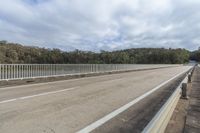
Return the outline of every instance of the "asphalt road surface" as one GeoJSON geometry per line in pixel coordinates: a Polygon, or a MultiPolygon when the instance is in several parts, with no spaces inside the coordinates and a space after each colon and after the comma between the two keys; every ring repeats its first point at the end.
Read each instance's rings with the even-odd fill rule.
{"type": "Polygon", "coordinates": [[[5,133],[66,133],[77,132],[96,121],[133,100],[167,80],[188,69],[188,66],[181,66],[177,67],[174,67],[151,70],[139,71],[124,73],[100,76],[77,79],[36,84],[11,87],[4,88],[0,88],[0,132],[5,133]]]}

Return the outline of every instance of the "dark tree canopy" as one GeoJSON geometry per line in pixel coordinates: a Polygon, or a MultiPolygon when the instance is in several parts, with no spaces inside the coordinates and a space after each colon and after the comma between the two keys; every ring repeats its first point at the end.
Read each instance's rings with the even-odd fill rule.
{"type": "Polygon", "coordinates": [[[190,54],[190,52],[184,49],[174,49],[154,48],[135,48],[123,50],[114,51],[112,52],[102,51],[99,53],[92,52],[88,51],[81,51],[77,50],[70,52],[68,52],[62,51],[58,49],[49,49],[30,46],[25,46],[18,44],[13,43],[9,43],[5,41],[0,41],[0,62],[1,64],[6,63],[28,63],[51,64],[97,64],[133,64],[133,63],[140,64],[177,64],[184,63],[189,61],[189,56],[193,59],[200,59],[200,51],[196,52],[190,54]]]}
{"type": "Polygon", "coordinates": [[[191,60],[196,60],[194,61],[200,62],[200,47],[198,50],[191,52],[190,57],[191,60]]]}

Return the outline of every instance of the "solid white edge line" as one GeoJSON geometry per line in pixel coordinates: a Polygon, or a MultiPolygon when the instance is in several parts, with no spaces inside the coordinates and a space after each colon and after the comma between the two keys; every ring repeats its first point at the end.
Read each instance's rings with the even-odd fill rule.
{"type": "Polygon", "coordinates": [[[189,67],[188,69],[183,72],[180,73],[166,81],[165,81],[156,87],[144,94],[138,97],[132,101],[119,108],[100,119],[96,121],[82,129],[77,132],[78,133],[88,133],[92,131],[98,127],[102,125],[119,114],[126,110],[138,102],[143,99],[147,96],[149,95],[163,86],[176,78],[181,75],[188,71],[188,70],[192,68],[193,67],[189,67]]]}
{"type": "MultiPolygon", "coordinates": [[[[142,133],[149,133],[153,132],[151,133],[158,132],[164,132],[164,128],[163,130],[162,127],[164,125],[162,125],[165,121],[166,117],[168,117],[170,112],[172,109],[173,104],[177,97],[178,95],[178,98],[182,95],[180,94],[181,90],[182,83],[187,83],[187,75],[181,82],[179,85],[171,95],[164,105],[160,108],[160,109],[152,119],[143,130],[142,133]],[[170,106],[170,111],[168,112],[166,112],[166,109],[169,108],[169,104],[170,106]],[[165,119],[160,120],[164,115],[165,119]],[[155,125],[159,123],[159,126],[155,125]]],[[[173,111],[175,109],[174,107],[173,111]]],[[[171,114],[170,117],[171,119],[171,114]]],[[[177,103],[178,101],[177,99],[177,103]]]]}
{"type": "Polygon", "coordinates": [[[1,101],[0,100],[0,104],[11,102],[18,100],[22,100],[36,97],[43,96],[51,94],[53,94],[61,92],[73,90],[77,88],[78,87],[73,87],[75,88],[69,88],[55,91],[53,91],[42,93],[37,94],[28,96],[20,97],[12,99],[1,101]]]}
{"type": "Polygon", "coordinates": [[[0,102],[0,104],[10,102],[18,100],[16,99],[8,99],[10,100],[5,100],[0,102]]]}

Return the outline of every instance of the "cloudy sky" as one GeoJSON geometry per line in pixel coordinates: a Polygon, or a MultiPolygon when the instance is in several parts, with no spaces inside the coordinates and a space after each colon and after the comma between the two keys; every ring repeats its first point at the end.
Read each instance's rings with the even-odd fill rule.
{"type": "Polygon", "coordinates": [[[6,40],[10,42],[14,42],[21,43],[25,45],[36,45],[42,47],[55,48],[59,48],[63,50],[71,50],[75,49],[96,51],[103,50],[111,50],[142,47],[155,47],[178,48],[176,47],[185,48],[192,50],[197,49],[200,45],[200,0],[1,0],[0,5],[0,40],[6,40]]]}

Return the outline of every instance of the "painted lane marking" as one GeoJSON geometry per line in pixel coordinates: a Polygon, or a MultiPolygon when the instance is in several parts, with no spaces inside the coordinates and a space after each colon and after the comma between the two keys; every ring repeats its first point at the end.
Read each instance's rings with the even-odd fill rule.
{"type": "Polygon", "coordinates": [[[20,97],[12,99],[1,101],[0,100],[0,104],[11,102],[18,100],[22,100],[36,97],[43,96],[51,94],[60,93],[60,92],[69,91],[76,89],[78,88],[76,87],[74,88],[69,88],[61,90],[48,92],[37,94],[28,96],[20,97]]]}
{"type": "Polygon", "coordinates": [[[0,104],[10,102],[17,100],[18,99],[11,99],[9,100],[5,100],[0,102],[0,104]]]}
{"type": "MultiPolygon", "coordinates": [[[[1,101],[0,100],[0,104],[4,103],[13,102],[13,101],[26,99],[35,97],[42,96],[50,94],[53,94],[61,92],[73,90],[77,88],[77,87],[81,87],[79,86],[78,86],[74,88],[70,88],[56,91],[47,92],[34,95],[26,96],[12,99],[1,101]]],[[[105,81],[108,82],[119,81],[123,79],[115,79],[113,80],[105,81]]]]}
{"type": "Polygon", "coordinates": [[[88,133],[99,127],[105,123],[119,114],[123,112],[138,102],[154,92],[159,89],[166,84],[178,77],[186,72],[191,68],[193,67],[189,67],[188,69],[183,72],[180,73],[166,81],[165,81],[151,90],[144,94],[138,97],[132,101],[126,104],[118,109],[115,110],[102,118],[98,120],[93,123],[92,123],[84,128],[78,131],[77,133],[88,133]]]}

